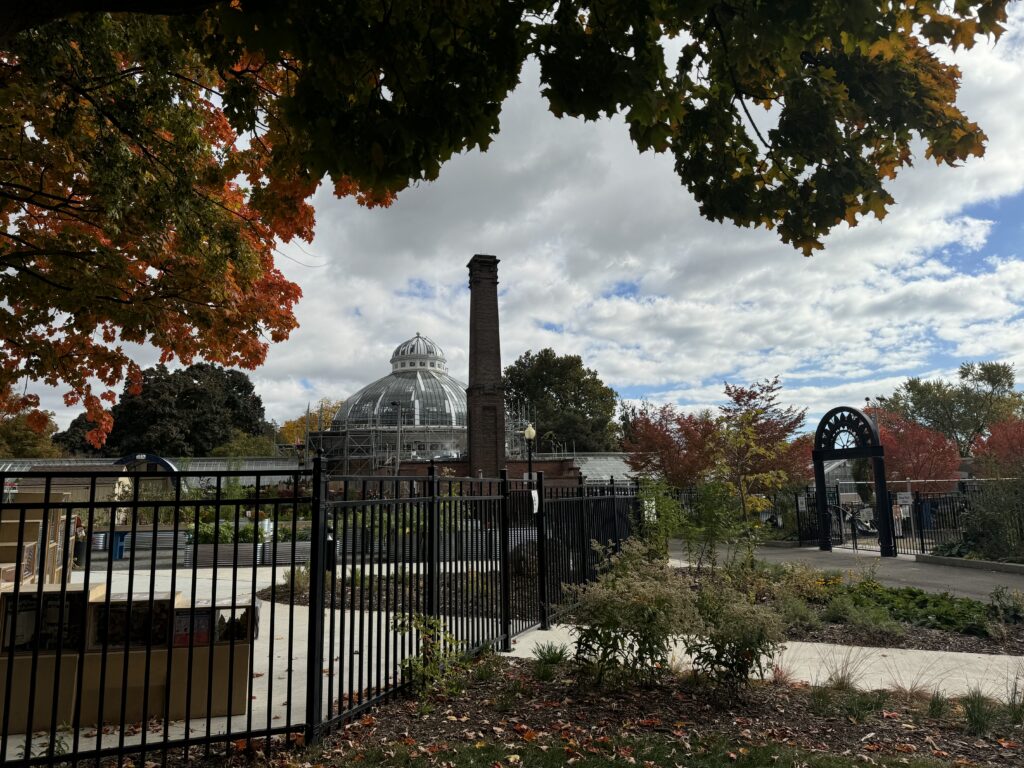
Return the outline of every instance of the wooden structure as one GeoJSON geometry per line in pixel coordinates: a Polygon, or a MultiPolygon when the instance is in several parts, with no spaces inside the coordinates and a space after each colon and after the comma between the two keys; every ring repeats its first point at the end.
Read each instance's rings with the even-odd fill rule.
{"type": "MultiPolygon", "coordinates": [[[[248,707],[249,673],[252,646],[258,632],[259,601],[252,597],[235,600],[197,600],[194,604],[179,593],[107,594],[103,585],[84,590],[81,585],[46,585],[15,592],[9,585],[0,591],[0,692],[5,692],[11,674],[11,729],[44,730],[61,723],[96,727],[105,722],[136,722],[146,718],[176,719],[245,714],[248,707]]],[[[0,695],[0,720],[4,717],[4,695],[0,695]]]]}

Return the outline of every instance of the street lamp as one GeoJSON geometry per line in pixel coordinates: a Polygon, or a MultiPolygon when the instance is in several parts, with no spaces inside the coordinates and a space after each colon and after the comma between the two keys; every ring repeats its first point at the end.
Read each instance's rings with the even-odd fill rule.
{"type": "Polygon", "coordinates": [[[528,460],[528,482],[531,489],[534,487],[533,480],[532,459],[533,443],[536,437],[536,430],[532,423],[528,423],[523,433],[525,439],[527,444],[528,460]]]}

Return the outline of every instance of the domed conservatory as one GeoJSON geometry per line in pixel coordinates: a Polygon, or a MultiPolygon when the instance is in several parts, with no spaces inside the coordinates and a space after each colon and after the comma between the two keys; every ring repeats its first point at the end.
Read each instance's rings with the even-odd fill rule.
{"type": "Polygon", "coordinates": [[[391,373],[361,389],[347,399],[334,418],[329,432],[321,433],[323,447],[333,468],[346,474],[358,474],[395,466],[401,461],[459,460],[467,450],[467,408],[466,385],[450,376],[444,352],[434,341],[418,333],[414,337],[398,345],[390,358],[391,373]]]}

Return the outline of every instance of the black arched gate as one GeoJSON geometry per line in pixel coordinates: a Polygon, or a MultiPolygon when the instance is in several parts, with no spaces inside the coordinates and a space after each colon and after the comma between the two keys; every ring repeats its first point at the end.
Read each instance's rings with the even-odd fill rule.
{"type": "Polygon", "coordinates": [[[832,514],[829,508],[825,482],[824,462],[830,460],[857,459],[871,459],[875,488],[875,518],[877,522],[880,552],[882,556],[896,556],[893,520],[885,483],[884,452],[876,426],[862,411],[842,405],[827,412],[817,427],[812,455],[815,478],[815,501],[818,524],[820,550],[831,551],[832,514]]]}

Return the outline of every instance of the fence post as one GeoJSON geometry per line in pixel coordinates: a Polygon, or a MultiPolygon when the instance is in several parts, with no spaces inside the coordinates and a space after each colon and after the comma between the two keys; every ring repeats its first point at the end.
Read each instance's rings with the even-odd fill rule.
{"type": "Polygon", "coordinates": [[[427,486],[428,496],[427,521],[427,545],[428,551],[426,609],[428,616],[440,616],[440,526],[439,491],[435,464],[433,459],[429,465],[427,486]]]}
{"type": "Polygon", "coordinates": [[[538,508],[536,517],[537,531],[538,587],[539,613],[541,629],[548,630],[550,626],[548,603],[548,579],[545,499],[544,488],[544,472],[536,472],[535,489],[531,486],[531,490],[535,490],[538,495],[538,508]]]}
{"type": "Polygon", "coordinates": [[[913,496],[913,515],[919,536],[920,554],[927,554],[925,547],[923,510],[923,506],[919,491],[914,491],[913,496]]]}
{"type": "Polygon", "coordinates": [[[309,745],[319,741],[323,710],[322,693],[323,689],[324,587],[326,528],[326,511],[323,503],[326,496],[323,492],[322,457],[317,455],[313,462],[311,515],[309,605],[308,641],[307,648],[305,744],[309,745]]]}
{"type": "MultiPolygon", "coordinates": [[[[619,512],[620,506],[618,498],[614,491],[614,477],[612,477],[613,497],[612,514],[615,549],[616,553],[621,552],[621,534],[619,516],[619,512]]],[[[626,491],[628,492],[628,477],[626,491]]]]}
{"type": "MultiPolygon", "coordinates": [[[[574,510],[577,517],[578,533],[580,540],[580,566],[577,570],[578,576],[578,583],[585,583],[589,578],[589,544],[590,538],[588,534],[587,517],[585,512],[588,508],[587,499],[584,486],[582,484],[578,486],[576,504],[569,508],[574,510]]],[[[606,503],[603,499],[589,508],[600,510],[602,514],[606,503]]],[[[603,497],[607,489],[602,486],[600,492],[603,497]]]]}
{"type": "Polygon", "coordinates": [[[500,583],[501,594],[500,605],[500,615],[502,639],[502,652],[512,652],[511,601],[510,522],[510,487],[508,479],[508,470],[505,468],[500,471],[500,492],[501,498],[499,512],[499,523],[500,583]]]}

